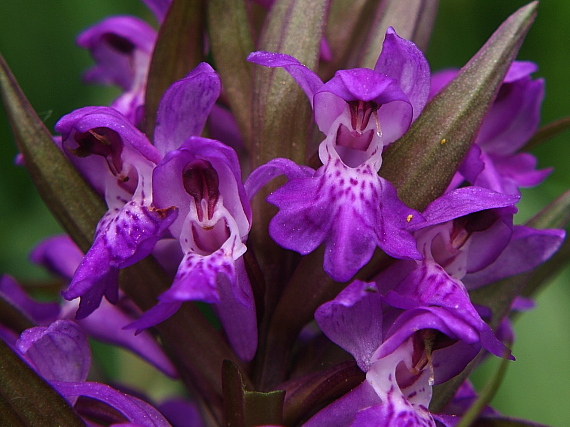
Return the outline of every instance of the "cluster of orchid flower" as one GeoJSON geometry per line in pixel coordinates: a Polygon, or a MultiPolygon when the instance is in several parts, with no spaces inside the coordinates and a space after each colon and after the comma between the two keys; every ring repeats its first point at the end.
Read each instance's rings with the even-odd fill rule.
{"type": "MultiPolygon", "coordinates": [[[[211,54],[211,64],[200,62],[180,79],[168,75],[168,62],[186,64],[169,44],[193,18],[193,2],[146,0],[161,26],[159,32],[136,17],[111,17],[80,34],[77,44],[89,50],[97,65],[85,74],[88,81],[121,86],[124,93],[109,106],[83,107],[59,119],[49,142],[84,180],[72,178],[79,199],[64,202],[86,211],[104,201],[106,209],[89,243],[89,220],[72,219],[80,230],[42,242],[32,253],[32,260],[64,278],[63,302],[41,303],[31,300],[13,278],[4,275],[0,283],[0,299],[16,312],[0,325],[2,340],[68,402],[66,425],[161,425],[457,426],[477,397],[466,376],[487,353],[510,360],[512,333],[507,313],[532,306],[523,285],[498,287],[499,281],[531,271],[551,258],[564,241],[563,223],[543,219],[567,201],[555,203],[530,225],[513,224],[521,189],[542,183],[550,170],[537,170],[534,156],[520,151],[537,131],[544,86],[533,63],[513,61],[537,4],[524,7],[507,21],[465,68],[432,74],[421,49],[397,33],[413,34],[404,22],[433,22],[434,8],[423,8],[415,20],[390,15],[394,2],[382,1],[375,19],[388,24],[373,68],[338,69],[337,47],[322,34],[330,2],[324,1],[309,11],[302,1],[222,3],[239,28],[241,13],[265,17],[264,30],[243,58],[225,58],[212,26],[200,27],[197,44],[211,54]],[[91,362],[87,336],[127,348],[170,377],[181,377],[189,395],[157,405],[97,382],[87,381],[91,362]],[[93,188],[93,201],[84,202],[76,188],[93,188]],[[485,291],[475,304],[470,295],[475,290],[485,291]],[[434,386],[440,384],[440,397],[432,402],[434,386]],[[440,108],[451,101],[457,104],[452,110],[440,108]],[[308,101],[293,90],[297,83],[308,101]],[[301,45],[311,36],[310,49],[301,45]]],[[[27,145],[12,114],[24,162],[32,172],[48,161],[34,156],[36,140],[27,145]]],[[[15,406],[5,411],[30,420],[41,415],[15,406]]],[[[495,411],[483,405],[474,417],[501,418],[495,411]]],[[[50,406],[57,399],[40,388],[50,406]]],[[[205,5],[209,17],[220,2],[205,5]]]]}

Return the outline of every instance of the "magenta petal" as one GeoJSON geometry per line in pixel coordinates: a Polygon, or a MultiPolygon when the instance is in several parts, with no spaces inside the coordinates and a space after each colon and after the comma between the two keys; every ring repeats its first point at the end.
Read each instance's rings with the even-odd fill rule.
{"type": "Polygon", "coordinates": [[[303,178],[292,180],[271,194],[266,200],[277,206],[280,210],[271,221],[269,227],[270,236],[280,245],[288,249],[294,250],[305,255],[316,249],[325,239],[332,225],[333,221],[330,210],[330,202],[323,197],[318,197],[317,189],[321,186],[320,179],[303,178]]]}
{"type": "Polygon", "coordinates": [[[220,297],[218,292],[217,281],[218,274],[224,274],[230,281],[235,282],[235,271],[234,260],[229,256],[225,255],[225,250],[221,249],[208,256],[204,256],[190,252],[185,255],[179,267],[178,271],[171,288],[159,297],[160,301],[169,303],[194,300],[210,303],[220,303],[220,297]]]}
{"type": "Polygon", "coordinates": [[[18,349],[34,367],[43,378],[49,381],[82,382],[87,378],[91,363],[91,352],[86,338],[78,325],[71,321],[65,320],[59,320],[46,327],[35,327],[24,331],[15,345],[18,349]]]}
{"type": "Polygon", "coordinates": [[[513,230],[513,234],[509,243],[499,256],[492,264],[481,270],[465,276],[463,281],[468,288],[472,289],[489,284],[500,279],[528,271],[547,260],[556,252],[562,243],[565,236],[564,230],[551,229],[543,230],[538,230],[522,226],[515,226],[513,230]]]}
{"type": "Polygon", "coordinates": [[[204,424],[200,415],[200,411],[196,404],[190,401],[179,398],[172,399],[168,399],[157,406],[160,411],[169,421],[174,427],[204,427],[204,424]]]}
{"type": "Polygon", "coordinates": [[[335,299],[320,306],[315,313],[315,319],[321,329],[329,339],[353,355],[360,369],[367,372],[370,366],[370,358],[382,342],[382,315],[382,301],[375,284],[358,281],[353,282],[342,291],[335,299]]]}
{"type": "Polygon", "coordinates": [[[106,385],[93,382],[64,382],[54,381],[49,383],[62,395],[68,399],[83,396],[95,399],[107,404],[118,411],[127,418],[127,420],[139,426],[150,427],[170,427],[170,423],[155,408],[139,399],[116,390],[106,385]]]}
{"type": "Polygon", "coordinates": [[[85,76],[86,80],[106,84],[115,84],[120,86],[125,90],[129,90],[133,85],[137,70],[133,68],[135,55],[139,52],[146,54],[150,60],[156,36],[156,32],[150,25],[140,19],[129,16],[114,16],[106,19],[82,32],[77,39],[77,44],[84,48],[89,49],[97,65],[88,71],[85,76]]]}
{"type": "Polygon", "coordinates": [[[83,254],[69,236],[65,235],[57,235],[44,240],[34,248],[30,255],[31,261],[44,267],[56,274],[67,279],[71,279],[77,267],[82,262],[83,254]]]}
{"type": "Polygon", "coordinates": [[[181,302],[160,302],[142,315],[141,317],[135,321],[125,326],[124,329],[136,329],[135,335],[140,334],[143,330],[156,325],[167,319],[176,313],[182,304],[181,302]]]}
{"type": "Polygon", "coordinates": [[[355,415],[358,411],[381,403],[380,399],[374,390],[366,380],[364,382],[338,399],[321,410],[303,425],[305,427],[320,427],[324,426],[347,427],[351,426],[355,419],[355,415]]]}
{"type": "Polygon", "coordinates": [[[304,91],[313,107],[313,98],[316,92],[323,84],[320,78],[312,71],[301,63],[295,58],[285,54],[259,51],[250,54],[247,59],[250,62],[269,67],[282,67],[290,74],[304,91]]]}
{"type": "Polygon", "coordinates": [[[169,87],[161,99],[157,114],[154,136],[154,144],[163,155],[170,151],[178,149],[188,137],[200,135],[215,102],[220,95],[221,87],[221,82],[217,74],[209,64],[201,63],[186,76],[169,87]]]}
{"type": "Polygon", "coordinates": [[[245,361],[251,361],[255,355],[258,341],[257,320],[254,297],[242,257],[236,260],[236,279],[233,283],[226,277],[219,277],[217,287],[220,298],[220,302],[214,306],[225,332],[232,347],[238,356],[245,361]]]}
{"type": "Polygon", "coordinates": [[[410,229],[415,230],[422,229],[434,225],[439,224],[479,211],[513,205],[519,201],[520,197],[515,195],[502,194],[480,187],[471,186],[457,189],[447,193],[441,196],[429,204],[422,214],[426,221],[410,226],[410,229]]]}
{"type": "Polygon", "coordinates": [[[121,328],[133,321],[132,317],[127,315],[118,305],[113,305],[107,302],[103,301],[99,309],[88,317],[77,322],[86,333],[96,339],[108,343],[124,347],[136,354],[160,370],[167,375],[173,378],[177,377],[177,372],[172,364],[158,344],[153,336],[146,331],[136,337],[131,331],[127,331],[121,328]]]}
{"type": "Polygon", "coordinates": [[[15,280],[11,277],[3,274],[0,278],[0,297],[8,302],[38,324],[46,324],[56,320],[60,310],[58,303],[41,303],[36,301],[29,297],[15,280]]]}
{"type": "Polygon", "coordinates": [[[544,94],[544,83],[543,79],[531,80],[529,76],[510,83],[503,83],[494,103],[485,117],[476,141],[486,152],[498,156],[506,156],[514,154],[529,140],[536,131],[540,121],[540,110],[544,94]]]}
{"type": "Polygon", "coordinates": [[[389,27],[386,34],[381,53],[374,68],[376,72],[382,73],[396,80],[404,93],[406,94],[413,107],[413,121],[417,118],[423,109],[427,101],[430,87],[430,72],[429,65],[423,54],[414,43],[404,39],[398,36],[392,27],[389,27]]]}
{"type": "Polygon", "coordinates": [[[256,168],[248,177],[244,185],[247,194],[249,199],[252,199],[262,187],[277,176],[284,175],[290,180],[301,178],[308,178],[313,176],[315,172],[312,168],[305,166],[300,166],[288,159],[278,158],[271,160],[267,163],[256,168]]]}

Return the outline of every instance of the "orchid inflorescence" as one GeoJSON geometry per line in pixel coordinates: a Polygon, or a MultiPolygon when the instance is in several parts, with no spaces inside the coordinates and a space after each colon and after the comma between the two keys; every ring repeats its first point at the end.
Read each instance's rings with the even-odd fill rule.
{"type": "Polygon", "coordinates": [[[523,150],[530,139],[537,140],[544,81],[532,78],[536,64],[514,60],[538,6],[534,2],[512,14],[464,68],[432,73],[423,52],[436,13],[436,2],[424,1],[403,11],[394,0],[362,2],[318,0],[237,1],[144,0],[159,22],[158,30],[136,17],[112,16],[79,34],[78,45],[89,50],[96,64],[84,75],[87,82],[118,85],[123,93],[108,106],[85,106],[60,118],[53,135],[43,127],[4,62],[1,82],[4,100],[20,151],[19,162],[28,168],[40,192],[68,234],[46,239],[33,250],[31,260],[59,276],[64,284],[58,302],[36,302],[12,277],[2,276],[0,286],[0,328],[2,369],[0,387],[2,417],[24,425],[252,426],[257,425],[352,426],[456,426],[482,420],[502,421],[503,417],[487,405],[489,396],[478,397],[467,377],[485,356],[512,360],[511,313],[532,307],[531,294],[545,282],[534,272],[541,264],[552,270],[566,264],[552,257],[563,245],[569,200],[565,193],[525,225],[514,225],[521,188],[539,185],[551,171],[537,169],[535,157],[523,150]],[[87,337],[129,349],[167,376],[181,379],[186,394],[160,403],[90,378],[91,356],[87,337]],[[23,401],[12,400],[12,389],[25,390],[23,401]],[[345,22],[338,18],[349,8],[356,18],[345,22]]]}

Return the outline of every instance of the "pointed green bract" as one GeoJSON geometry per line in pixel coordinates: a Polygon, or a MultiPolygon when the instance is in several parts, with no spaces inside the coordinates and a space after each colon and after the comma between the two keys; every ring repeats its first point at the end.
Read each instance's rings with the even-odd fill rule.
{"type": "Polygon", "coordinates": [[[251,148],[251,111],[252,65],[246,61],[247,55],[254,50],[254,45],[250,31],[246,7],[244,0],[213,0],[208,2],[208,7],[207,11],[210,43],[216,69],[222,81],[225,94],[243,137],[247,148],[251,148]]]}
{"type": "Polygon", "coordinates": [[[266,392],[249,391],[237,366],[231,362],[226,360],[223,364],[223,369],[222,374],[223,380],[225,420],[228,427],[245,427],[265,425],[282,425],[283,421],[283,401],[285,396],[285,392],[281,390],[266,392]]]}
{"type": "Polygon", "coordinates": [[[533,2],[517,11],[503,23],[482,48],[460,71],[450,84],[428,103],[420,117],[415,121],[408,132],[388,148],[384,157],[384,162],[379,174],[391,182],[397,187],[399,197],[410,207],[420,210],[443,193],[474,140],[485,114],[491,105],[511,63],[515,58],[519,48],[536,15],[537,2],[533,2]]]}
{"type": "Polygon", "coordinates": [[[51,425],[70,426],[84,426],[83,422],[72,409],[64,398],[60,395],[42,379],[0,339],[0,418],[2,425],[46,426],[51,425]],[[19,418],[21,424],[3,423],[19,418]]]}
{"type": "Polygon", "coordinates": [[[403,2],[398,0],[384,0],[378,8],[376,17],[369,33],[362,56],[359,60],[359,66],[373,69],[381,51],[387,28],[391,26],[395,29],[399,36],[403,38],[414,42],[421,50],[425,51],[430,37],[437,10],[437,0],[412,0],[403,2]]]}
{"type": "Polygon", "coordinates": [[[33,109],[26,98],[4,60],[0,56],[0,85],[2,92],[2,97],[12,128],[19,149],[23,155],[27,168],[40,195],[54,216],[70,236],[84,252],[91,246],[93,234],[98,222],[106,210],[104,202],[91,188],[79,174],[54,143],[51,135],[33,109]]]}
{"type": "Polygon", "coordinates": [[[157,110],[163,94],[170,85],[183,77],[203,60],[204,8],[202,0],[174,0],[159,31],[150,66],[145,96],[144,118],[143,129],[152,142],[153,137],[157,110]]]}

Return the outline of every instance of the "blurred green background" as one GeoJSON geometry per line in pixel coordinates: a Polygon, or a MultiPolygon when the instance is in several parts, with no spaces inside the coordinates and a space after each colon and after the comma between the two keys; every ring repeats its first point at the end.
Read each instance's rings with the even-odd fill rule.
{"type": "MultiPolygon", "coordinates": [[[[98,0],[93,2],[64,0],[0,0],[0,49],[29,99],[50,130],[60,117],[73,109],[88,105],[106,105],[117,95],[118,91],[110,88],[82,85],[80,73],[92,64],[87,53],[75,46],[74,39],[80,31],[110,14],[135,14],[154,22],[145,7],[137,0],[98,0]]],[[[570,412],[567,405],[570,367],[567,362],[570,351],[570,304],[569,275],[568,270],[538,297],[537,308],[521,317],[516,324],[517,340],[513,351],[518,360],[511,364],[503,385],[492,405],[505,414],[557,426],[570,426],[570,412]]],[[[24,169],[14,166],[13,161],[17,152],[3,111],[0,118],[0,271],[24,279],[40,278],[43,273],[27,262],[28,251],[41,239],[59,231],[58,226],[44,207],[24,169]]],[[[436,27],[427,55],[433,70],[462,66],[477,50],[505,18],[527,2],[515,0],[441,0],[436,27]]],[[[540,67],[536,77],[545,77],[547,84],[546,98],[543,105],[543,124],[570,114],[569,54],[570,36],[570,3],[566,0],[545,0],[540,4],[538,17],[519,54],[519,59],[535,61],[540,67]]],[[[570,169],[567,165],[570,155],[570,131],[535,149],[541,167],[553,166],[555,170],[542,187],[525,191],[518,220],[522,222],[546,203],[562,193],[570,184],[570,169]]],[[[478,372],[475,383],[480,388],[496,365],[496,361],[491,361],[478,372]]]]}

